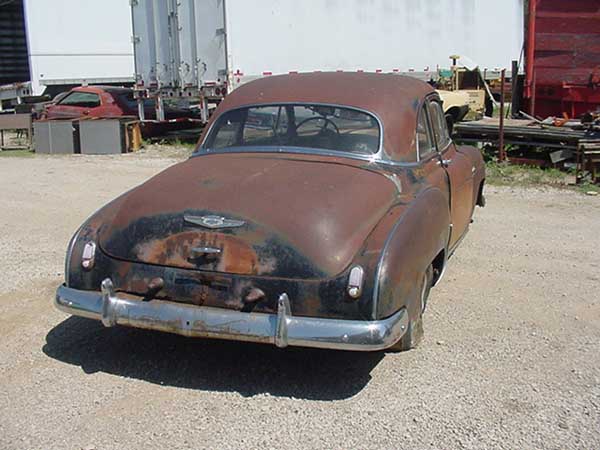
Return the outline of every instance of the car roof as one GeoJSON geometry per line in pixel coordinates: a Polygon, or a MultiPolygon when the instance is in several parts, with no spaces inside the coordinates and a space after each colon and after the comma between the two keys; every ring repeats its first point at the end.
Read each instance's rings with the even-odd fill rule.
{"type": "Polygon", "coordinates": [[[373,113],[381,120],[384,132],[383,145],[388,155],[395,160],[410,160],[409,152],[413,155],[416,149],[416,126],[419,106],[427,95],[434,92],[433,88],[426,83],[415,78],[396,74],[323,72],[269,76],[247,83],[236,89],[221,103],[213,120],[227,110],[255,104],[302,103],[318,103],[331,104],[361,109],[373,113]]]}

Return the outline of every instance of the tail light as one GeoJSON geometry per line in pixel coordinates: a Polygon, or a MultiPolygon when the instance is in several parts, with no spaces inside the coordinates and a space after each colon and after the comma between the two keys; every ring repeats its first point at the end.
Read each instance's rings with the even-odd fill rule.
{"type": "Polygon", "coordinates": [[[364,280],[364,269],[360,266],[354,266],[350,272],[348,283],[347,292],[350,297],[356,299],[360,297],[362,293],[363,284],[364,280]]]}
{"type": "Polygon", "coordinates": [[[94,264],[96,245],[94,242],[90,241],[85,244],[82,254],[82,260],[81,264],[84,269],[89,270],[93,268],[94,264]]]}

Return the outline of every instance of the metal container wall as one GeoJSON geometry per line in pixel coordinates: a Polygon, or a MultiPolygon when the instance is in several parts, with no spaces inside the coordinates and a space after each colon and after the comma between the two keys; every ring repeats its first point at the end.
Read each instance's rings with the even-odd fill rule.
{"type": "Polygon", "coordinates": [[[197,32],[195,18],[195,2],[191,1],[181,1],[176,4],[177,9],[178,27],[179,53],[179,81],[182,88],[189,86],[198,86],[198,55],[195,38],[197,32]]]}
{"type": "Polygon", "coordinates": [[[528,22],[525,96],[530,114],[542,117],[567,115],[572,118],[600,107],[600,0],[529,0],[529,13],[528,22]]]}
{"type": "Polygon", "coordinates": [[[133,0],[132,7],[136,76],[138,86],[155,90],[196,88],[207,83],[219,83],[226,80],[224,12],[224,0],[133,0]]]}
{"type": "Polygon", "coordinates": [[[34,147],[36,153],[47,154],[68,154],[79,153],[79,141],[78,128],[75,121],[67,120],[50,121],[38,121],[33,123],[34,135],[34,147]]]}
{"type": "Polygon", "coordinates": [[[100,120],[82,120],[79,122],[80,130],[81,154],[117,154],[125,152],[125,142],[121,120],[117,119],[102,119],[100,120]]]}
{"type": "Polygon", "coordinates": [[[191,36],[182,34],[180,38],[182,43],[186,40],[192,40],[197,50],[198,81],[200,86],[213,82],[218,84],[227,79],[227,71],[226,52],[227,54],[225,27],[224,19],[225,15],[224,7],[225,3],[221,1],[210,0],[205,2],[197,1],[189,2],[195,4],[193,20],[195,24],[195,34],[191,36]]]}
{"type": "Polygon", "coordinates": [[[157,88],[172,87],[176,86],[176,66],[177,54],[173,52],[177,47],[177,25],[174,10],[175,0],[134,0],[132,3],[133,36],[136,72],[136,83],[142,83],[148,87],[157,88]]]}

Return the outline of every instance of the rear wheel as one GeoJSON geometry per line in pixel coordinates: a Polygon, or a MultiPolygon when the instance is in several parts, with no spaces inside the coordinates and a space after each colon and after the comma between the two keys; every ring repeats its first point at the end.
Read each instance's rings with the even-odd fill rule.
{"type": "Polygon", "coordinates": [[[390,351],[395,352],[406,351],[417,347],[421,341],[424,333],[423,328],[423,313],[426,307],[433,279],[433,268],[431,264],[426,270],[422,280],[420,300],[420,310],[417,318],[409,321],[408,327],[405,333],[400,340],[387,349],[390,351]]]}

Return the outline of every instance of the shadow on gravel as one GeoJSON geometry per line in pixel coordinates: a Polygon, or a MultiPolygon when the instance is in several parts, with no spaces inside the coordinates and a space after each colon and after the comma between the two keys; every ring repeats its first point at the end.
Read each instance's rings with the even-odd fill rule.
{"type": "Polygon", "coordinates": [[[85,373],[101,372],[138,379],[158,384],[210,391],[234,391],[248,397],[263,393],[279,396],[300,398],[312,400],[331,400],[348,398],[360,392],[371,379],[370,372],[383,357],[383,352],[369,353],[345,352],[314,349],[290,348],[282,350],[272,346],[205,339],[193,339],[175,335],[121,327],[107,329],[99,322],[77,317],[70,317],[56,326],[47,334],[43,352],[51,358],[81,367],[85,373]]]}

